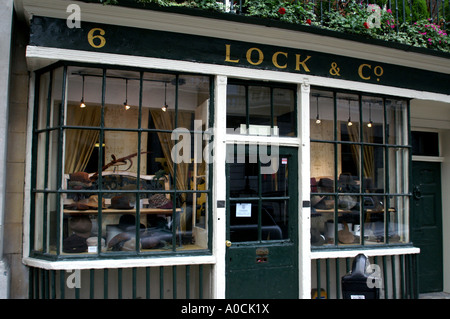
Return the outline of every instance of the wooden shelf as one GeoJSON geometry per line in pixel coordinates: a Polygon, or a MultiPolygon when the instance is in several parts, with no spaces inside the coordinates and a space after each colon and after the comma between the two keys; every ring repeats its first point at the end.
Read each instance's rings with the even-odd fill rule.
{"type": "MultiPolygon", "coordinates": [[[[166,215],[171,215],[173,214],[173,210],[172,208],[168,209],[152,208],[141,208],[140,210],[140,214],[152,214],[159,215],[157,214],[166,215]]],[[[129,213],[133,214],[136,213],[136,209],[113,209],[109,208],[107,209],[102,209],[102,214],[125,214],[129,213]]],[[[62,211],[66,214],[87,214],[85,215],[94,214],[98,214],[98,210],[96,209],[82,210],[75,210],[65,209],[62,211]]],[[[181,208],[176,208],[176,212],[181,212],[181,208]]]]}

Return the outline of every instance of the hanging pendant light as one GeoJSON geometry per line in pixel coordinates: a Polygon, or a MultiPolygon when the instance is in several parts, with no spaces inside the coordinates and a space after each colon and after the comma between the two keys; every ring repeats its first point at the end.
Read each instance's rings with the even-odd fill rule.
{"type": "Polygon", "coordinates": [[[165,83],[165,99],[164,106],[161,108],[163,112],[166,112],[168,108],[168,106],[166,102],[166,97],[167,83],[165,83]]]}
{"type": "Polygon", "coordinates": [[[319,95],[317,95],[316,98],[317,113],[316,120],[316,124],[319,125],[321,124],[321,120],[319,116],[319,95]]]}
{"type": "Polygon", "coordinates": [[[124,104],[125,111],[126,110],[130,109],[130,106],[128,105],[127,98],[127,93],[128,79],[126,79],[126,98],[124,104]]]}
{"type": "Polygon", "coordinates": [[[86,106],[86,105],[84,101],[84,87],[85,77],[83,74],[82,79],[82,98],[80,102],[80,108],[85,108],[86,106]]]}
{"type": "Polygon", "coordinates": [[[369,103],[369,122],[367,123],[367,127],[370,128],[373,126],[373,123],[371,119],[371,103],[369,103]]]}
{"type": "Polygon", "coordinates": [[[349,127],[353,125],[352,120],[351,122],[350,107],[350,99],[349,101],[349,116],[347,125],[349,126],[349,127]]]}

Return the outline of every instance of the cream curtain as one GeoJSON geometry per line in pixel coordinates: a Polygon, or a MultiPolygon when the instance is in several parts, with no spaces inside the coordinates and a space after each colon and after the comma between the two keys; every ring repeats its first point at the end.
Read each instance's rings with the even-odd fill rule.
{"type": "MultiPolygon", "coordinates": [[[[161,110],[155,109],[157,110],[151,110],[151,115],[156,129],[172,131],[176,128],[174,126],[175,122],[175,112],[170,110],[164,112],[161,110]]],[[[177,141],[171,140],[171,133],[158,133],[158,137],[171,175],[174,176],[174,164],[171,157],[171,151],[177,141]]],[[[188,186],[189,163],[182,162],[177,164],[176,181],[175,181],[177,189],[182,190],[188,190],[189,184],[188,186]]],[[[191,125],[192,113],[188,112],[178,111],[177,126],[180,128],[185,128],[190,129],[191,125]]],[[[181,216],[181,230],[186,230],[186,215],[184,212],[181,216]]],[[[186,198],[186,193],[181,195],[183,202],[185,202],[186,198]]]]}
{"type": "MultiPolygon", "coordinates": [[[[99,132],[98,130],[81,129],[66,129],[65,152],[65,174],[69,174],[75,172],[81,172],[85,170],[95,145],[98,140],[99,132]]],[[[67,117],[69,125],[80,126],[89,126],[96,127],[100,126],[101,112],[101,108],[92,106],[81,109],[77,106],[69,105],[67,109],[67,117]]]]}
{"type": "MultiPolygon", "coordinates": [[[[374,146],[363,146],[363,157],[364,161],[363,174],[364,177],[374,179],[375,175],[374,160],[374,146]]],[[[354,124],[351,126],[347,126],[349,137],[351,142],[360,142],[359,133],[359,125],[354,124]]],[[[358,172],[360,167],[360,153],[358,145],[352,145],[352,154],[354,159],[358,166],[358,172]]],[[[369,128],[364,126],[363,129],[363,133],[367,140],[366,142],[373,143],[373,131],[372,133],[373,128],[369,128]]]]}

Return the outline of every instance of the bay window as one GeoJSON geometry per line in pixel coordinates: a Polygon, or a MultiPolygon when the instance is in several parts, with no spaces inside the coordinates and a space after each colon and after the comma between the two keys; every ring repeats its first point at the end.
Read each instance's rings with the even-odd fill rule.
{"type": "Polygon", "coordinates": [[[410,150],[408,139],[408,101],[396,98],[312,88],[310,108],[311,170],[311,246],[337,246],[395,244],[408,242],[409,191],[408,185],[410,150]]]}
{"type": "Polygon", "coordinates": [[[203,156],[208,140],[206,136],[211,125],[209,114],[212,88],[210,76],[175,74],[74,65],[63,65],[48,68],[37,73],[36,94],[33,130],[33,159],[31,209],[31,255],[52,258],[118,256],[177,253],[187,251],[210,252],[211,242],[209,232],[211,201],[211,164],[203,156]]]}

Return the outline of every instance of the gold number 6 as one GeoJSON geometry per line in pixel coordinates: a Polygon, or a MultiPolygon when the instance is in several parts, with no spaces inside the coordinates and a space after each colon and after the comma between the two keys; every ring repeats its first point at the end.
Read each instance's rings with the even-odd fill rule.
{"type": "Polygon", "coordinates": [[[91,46],[95,48],[101,48],[106,45],[106,40],[103,36],[105,35],[105,31],[103,29],[99,28],[94,28],[90,30],[88,34],[88,41],[91,46]],[[97,39],[101,41],[100,42],[99,44],[95,44],[93,39],[97,39]],[[99,31],[99,34],[95,35],[93,33],[97,31],[99,31]]]}

